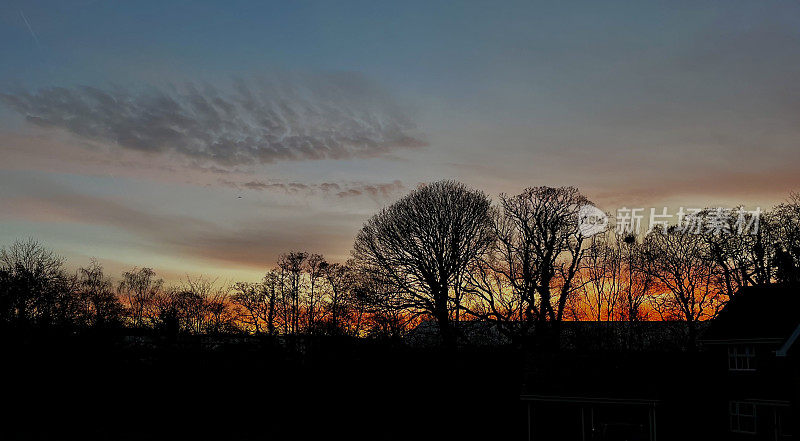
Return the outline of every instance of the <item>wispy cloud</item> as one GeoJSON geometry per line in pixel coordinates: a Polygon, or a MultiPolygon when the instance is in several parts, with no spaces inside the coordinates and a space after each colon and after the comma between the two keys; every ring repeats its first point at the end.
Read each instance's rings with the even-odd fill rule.
{"type": "Polygon", "coordinates": [[[406,188],[400,180],[384,183],[362,183],[358,182],[344,183],[327,182],[308,184],[297,182],[268,182],[257,180],[253,180],[242,182],[237,182],[226,179],[220,179],[219,183],[232,188],[262,191],[269,191],[288,194],[295,194],[307,196],[315,195],[334,196],[341,198],[368,196],[374,199],[385,199],[398,194],[406,188]]]}
{"type": "Polygon", "coordinates": [[[414,135],[415,124],[393,97],[363,76],[353,73],[278,76],[274,78],[248,81],[236,80],[226,92],[210,86],[200,86],[190,83],[180,87],[150,87],[145,89],[82,87],[54,87],[0,94],[1,101],[36,125],[63,129],[84,139],[109,143],[125,149],[150,152],[169,152],[222,166],[230,166],[286,160],[339,159],[381,156],[397,149],[421,147],[427,144],[414,135]]]}
{"type": "Polygon", "coordinates": [[[3,213],[4,219],[24,219],[28,221],[70,223],[109,227],[139,236],[143,247],[150,247],[155,251],[182,257],[188,257],[254,268],[264,268],[273,264],[281,253],[293,249],[312,249],[330,256],[334,259],[345,256],[352,237],[351,225],[359,219],[359,215],[348,213],[327,213],[323,216],[310,216],[272,219],[275,222],[266,222],[262,219],[241,219],[234,224],[213,222],[184,214],[157,213],[141,205],[122,203],[112,198],[77,194],[66,191],[56,191],[45,195],[16,197],[8,201],[17,209],[12,213],[3,213]],[[286,230],[283,226],[290,220],[293,228],[286,230]]]}

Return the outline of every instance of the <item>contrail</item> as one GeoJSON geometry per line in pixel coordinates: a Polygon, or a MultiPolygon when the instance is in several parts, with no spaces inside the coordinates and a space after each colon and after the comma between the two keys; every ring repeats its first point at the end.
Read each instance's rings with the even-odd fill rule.
{"type": "Polygon", "coordinates": [[[26,25],[34,39],[37,45],[41,50],[41,45],[39,41],[38,37],[35,32],[32,28],[29,22],[22,11],[20,9],[20,15],[24,21],[26,25]]]}

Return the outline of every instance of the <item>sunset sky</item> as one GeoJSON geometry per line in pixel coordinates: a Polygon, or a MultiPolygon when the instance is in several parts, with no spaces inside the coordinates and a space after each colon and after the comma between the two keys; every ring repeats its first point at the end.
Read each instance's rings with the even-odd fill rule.
{"type": "Polygon", "coordinates": [[[96,256],[113,276],[134,265],[152,267],[169,280],[204,273],[237,280],[257,280],[283,251],[316,251],[337,262],[347,258],[356,232],[368,217],[421,183],[442,179],[458,179],[495,197],[538,185],[575,185],[603,210],[632,207],[743,205],[769,207],[800,187],[800,5],[795,2],[569,2],[459,2],[284,2],[115,2],[98,0],[45,2],[8,0],[0,4],[0,246],[31,235],[79,265],[96,256]]]}

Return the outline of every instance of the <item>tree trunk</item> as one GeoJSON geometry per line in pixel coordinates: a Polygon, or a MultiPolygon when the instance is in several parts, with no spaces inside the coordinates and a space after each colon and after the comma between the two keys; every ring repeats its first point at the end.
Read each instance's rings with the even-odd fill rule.
{"type": "Polygon", "coordinates": [[[437,320],[443,344],[446,349],[450,350],[455,349],[456,345],[455,335],[451,325],[447,308],[448,292],[446,285],[436,290],[435,305],[435,316],[437,320]]]}
{"type": "Polygon", "coordinates": [[[267,324],[268,328],[268,335],[275,335],[274,315],[275,309],[275,295],[274,289],[270,296],[268,310],[267,324]]]}

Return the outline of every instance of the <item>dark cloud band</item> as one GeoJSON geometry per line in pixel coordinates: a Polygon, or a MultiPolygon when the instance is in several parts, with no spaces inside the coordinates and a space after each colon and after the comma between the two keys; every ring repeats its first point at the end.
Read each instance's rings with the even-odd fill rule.
{"type": "Polygon", "coordinates": [[[287,160],[339,159],[380,156],[396,149],[424,146],[425,142],[412,135],[416,126],[390,95],[361,75],[342,73],[321,75],[301,75],[249,82],[236,80],[227,93],[209,86],[201,87],[191,84],[178,88],[150,88],[146,91],[115,88],[78,87],[74,88],[55,87],[0,94],[0,100],[37,125],[64,129],[80,137],[113,144],[122,148],[153,152],[174,152],[193,158],[226,166],[287,160]]]}

